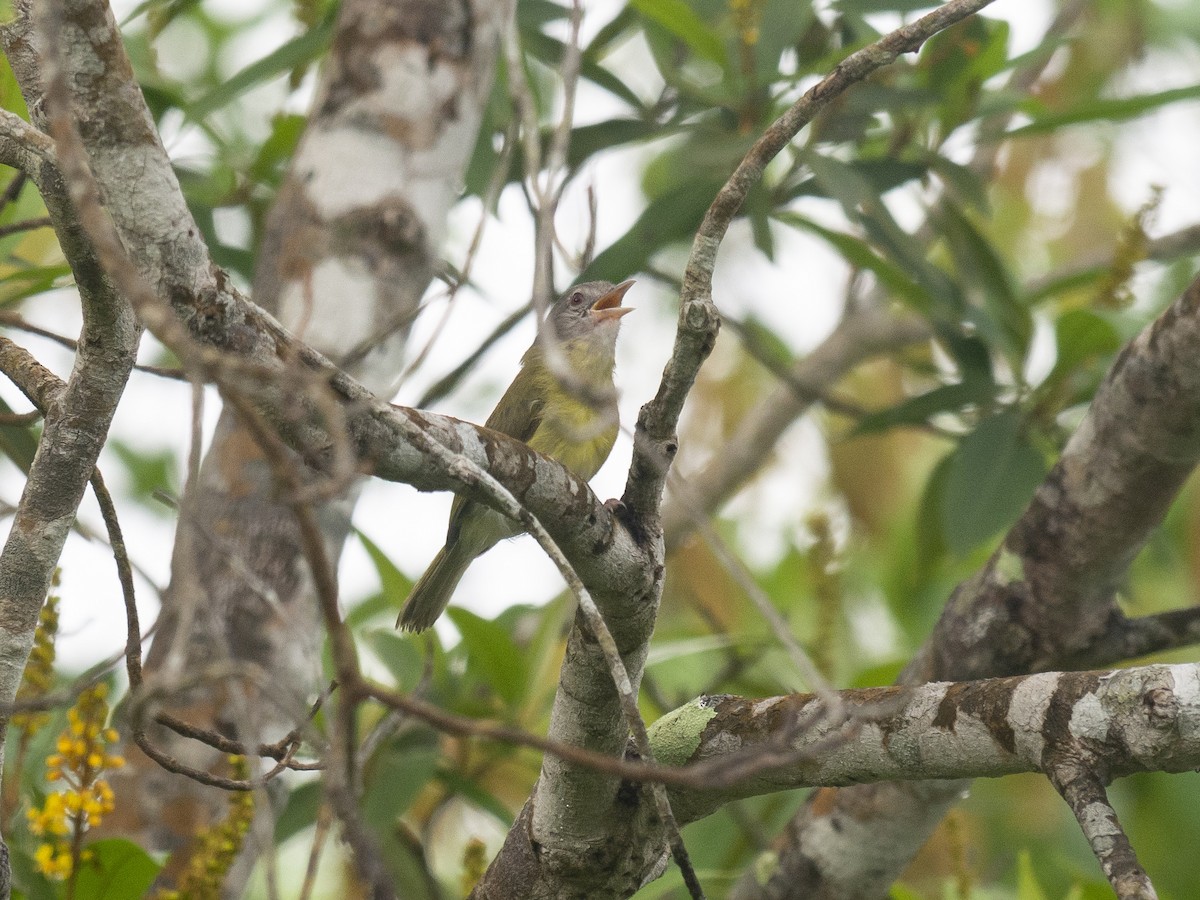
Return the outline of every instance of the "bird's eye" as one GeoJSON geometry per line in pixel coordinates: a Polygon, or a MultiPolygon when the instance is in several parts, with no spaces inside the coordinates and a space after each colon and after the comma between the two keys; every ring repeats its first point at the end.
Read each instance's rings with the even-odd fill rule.
{"type": "Polygon", "coordinates": [[[570,298],[569,302],[572,307],[579,307],[584,301],[583,295],[579,292],[574,292],[570,298]]]}

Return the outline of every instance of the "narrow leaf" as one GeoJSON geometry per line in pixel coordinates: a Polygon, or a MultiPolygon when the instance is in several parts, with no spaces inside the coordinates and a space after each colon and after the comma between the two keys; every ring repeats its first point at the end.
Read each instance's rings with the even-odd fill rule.
{"type": "Polygon", "coordinates": [[[1013,522],[1025,507],[1037,486],[1045,476],[1046,468],[1041,454],[1028,443],[1022,432],[1022,422],[1018,411],[1008,410],[983,421],[961,441],[951,458],[942,503],[943,536],[950,552],[962,556],[1013,522]]]}
{"type": "Polygon", "coordinates": [[[253,88],[283,74],[314,61],[328,46],[333,33],[334,17],[332,12],[316,26],[298,35],[269,54],[246,67],[193,103],[185,106],[186,113],[192,120],[201,120],[217,110],[222,108],[253,88]]]}
{"type": "Polygon", "coordinates": [[[631,0],[630,5],[646,18],[659,24],[684,42],[699,56],[715,63],[723,68],[727,66],[728,59],[725,46],[719,35],[697,15],[692,6],[682,0],[631,0]]]}

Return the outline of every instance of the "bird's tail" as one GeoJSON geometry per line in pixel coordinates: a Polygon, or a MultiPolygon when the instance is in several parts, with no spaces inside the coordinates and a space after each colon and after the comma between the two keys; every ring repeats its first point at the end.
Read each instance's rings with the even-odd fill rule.
{"type": "Polygon", "coordinates": [[[406,631],[419,632],[430,628],[447,606],[455,589],[474,556],[456,551],[457,547],[443,547],[434,558],[427,569],[414,586],[397,620],[397,627],[406,631]]]}

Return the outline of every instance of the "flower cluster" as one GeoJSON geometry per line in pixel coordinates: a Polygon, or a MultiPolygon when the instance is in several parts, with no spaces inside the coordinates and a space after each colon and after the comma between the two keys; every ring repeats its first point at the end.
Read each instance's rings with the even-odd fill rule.
{"type": "MultiPolygon", "coordinates": [[[[55,644],[59,621],[58,606],[59,598],[53,591],[58,586],[60,574],[56,569],[52,582],[52,591],[47,597],[40,613],[32,650],[16,695],[17,704],[43,697],[50,691],[54,681],[55,644]]],[[[20,711],[13,714],[10,725],[22,732],[24,736],[31,736],[49,721],[50,713],[43,711],[20,711]]]]}
{"type": "MultiPolygon", "coordinates": [[[[219,900],[225,877],[241,849],[254,817],[254,797],[250,791],[230,793],[229,810],[224,820],[200,831],[197,836],[196,848],[179,878],[176,890],[159,890],[154,900],[219,900]]],[[[229,756],[232,777],[244,780],[249,778],[250,768],[244,756],[229,756]]]]}
{"type": "Polygon", "coordinates": [[[100,683],[83,692],[68,713],[68,725],[58,738],[56,749],[46,760],[48,782],[62,782],[63,788],[48,794],[42,807],[34,807],[27,812],[31,831],[45,840],[36,851],[35,860],[40,871],[52,878],[65,879],[71,876],[79,862],[87,858],[87,851],[81,850],[82,839],[87,830],[100,824],[104,816],[112,811],[114,803],[112,788],[102,776],[104,772],[124,765],[124,759],[108,752],[108,747],[119,739],[116,730],[105,727],[108,718],[107,685],[100,683]]]}
{"type": "Polygon", "coordinates": [[[752,47],[757,44],[760,36],[760,25],[764,3],[760,0],[729,0],[729,4],[738,33],[741,44],[745,47],[752,47]]]}

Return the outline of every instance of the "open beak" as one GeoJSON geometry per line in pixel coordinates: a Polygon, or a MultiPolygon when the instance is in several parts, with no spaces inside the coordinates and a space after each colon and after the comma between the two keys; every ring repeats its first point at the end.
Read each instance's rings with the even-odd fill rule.
{"type": "Polygon", "coordinates": [[[629,280],[622,283],[609,292],[601,296],[591,307],[590,313],[597,322],[608,320],[616,320],[630,312],[634,309],[622,306],[622,299],[635,282],[634,280],[629,280]]]}

